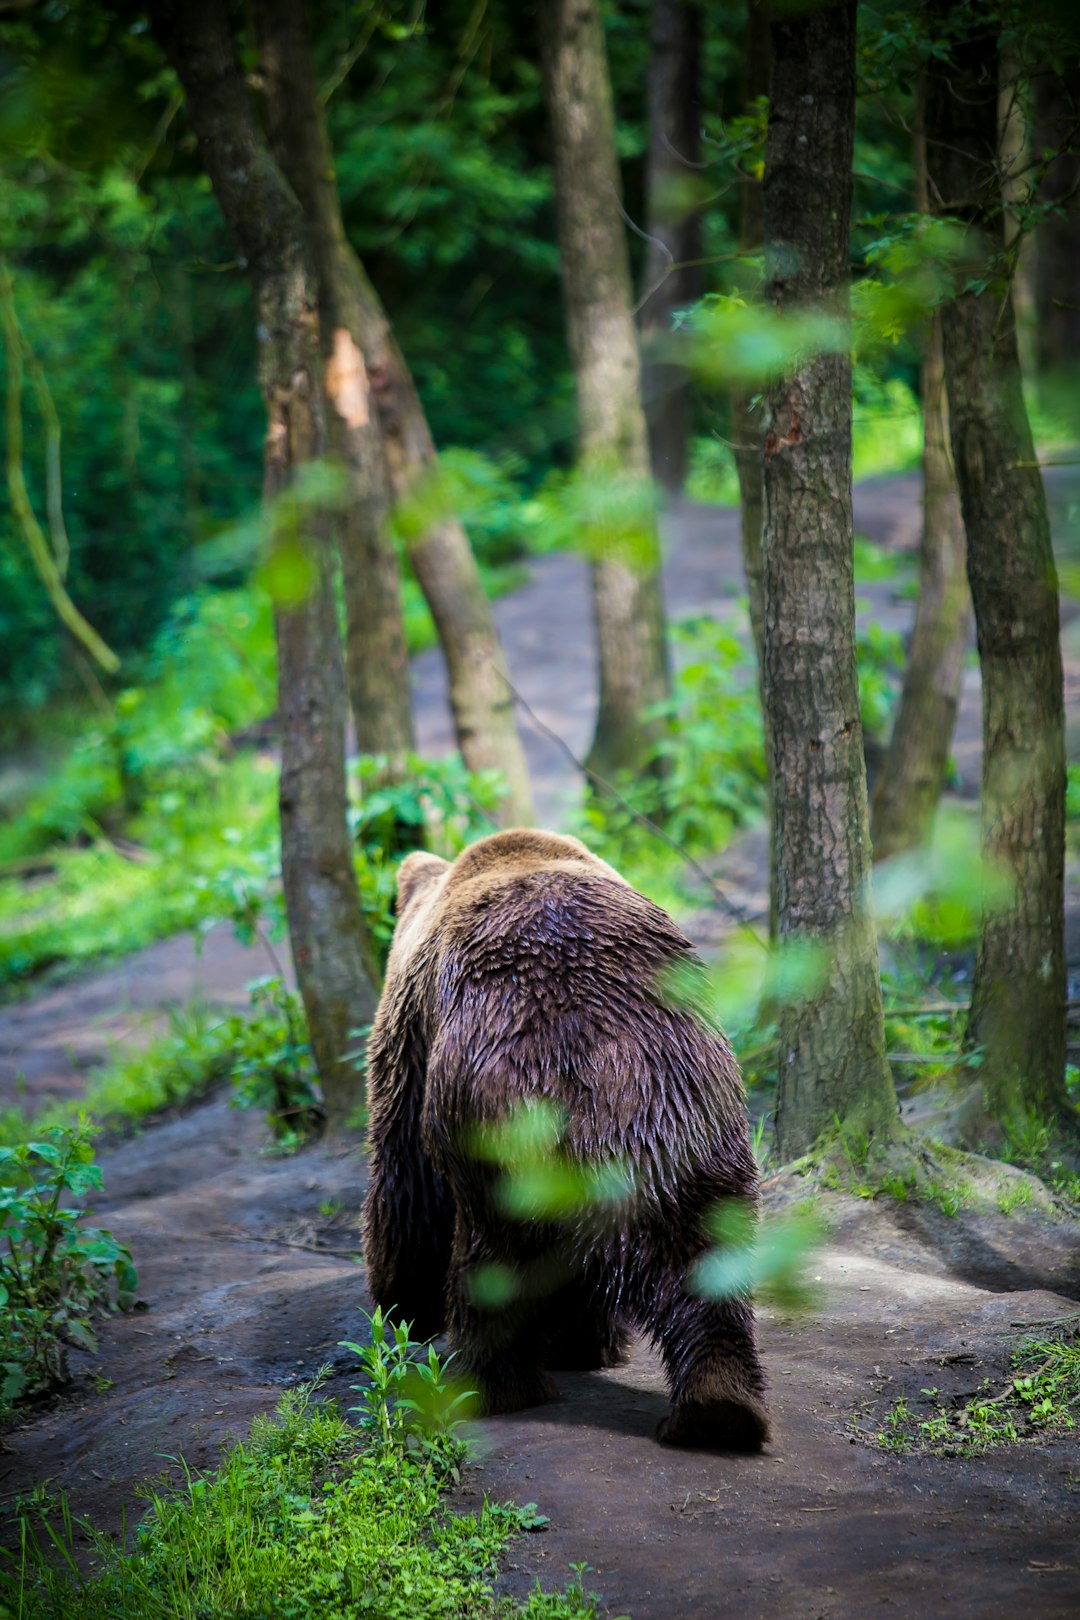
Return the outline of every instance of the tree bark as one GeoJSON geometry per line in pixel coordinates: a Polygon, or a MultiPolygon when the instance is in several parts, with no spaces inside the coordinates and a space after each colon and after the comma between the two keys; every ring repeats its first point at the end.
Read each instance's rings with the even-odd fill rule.
{"type": "Polygon", "coordinates": [[[1074,363],[1080,348],[1080,67],[1071,67],[1059,74],[1047,69],[1034,76],[1034,147],[1037,158],[1045,152],[1058,152],[1048,166],[1040,188],[1040,201],[1054,205],[1038,225],[1035,234],[1036,361],[1040,374],[1054,373],[1074,363]]]}
{"type": "Polygon", "coordinates": [[[546,0],[540,12],[542,60],[551,131],[564,300],[579,406],[579,463],[582,476],[613,489],[613,506],[631,505],[635,515],[629,531],[606,535],[593,545],[592,586],[599,661],[599,713],[587,765],[601,778],[657,760],[653,750],[663,731],[663,719],[643,716],[670,693],[660,571],[660,541],[652,499],[647,434],[641,399],[640,364],[632,306],[629,260],[622,219],[612,100],[603,35],[595,0],[546,0]]]}
{"type": "MultiPolygon", "coordinates": [[[[256,12],[268,75],[272,129],[283,166],[309,217],[316,263],[335,430],[344,445],[358,500],[343,554],[350,619],[348,649],[354,710],[363,747],[377,722],[395,747],[407,747],[404,707],[409,692],[403,638],[398,639],[400,583],[384,525],[388,498],[401,499],[438,472],[435,446],[414,383],[377,294],[345,235],[324,118],[315,92],[301,0],[261,0],[256,12]]],[[[447,514],[410,547],[410,561],[433,616],[448,671],[451,707],[459,749],[470,770],[499,769],[508,785],[499,815],[506,825],[530,825],[533,820],[531,785],[494,618],[465,531],[454,515],[447,514]]]]}
{"type": "MultiPolygon", "coordinates": [[[[299,539],[314,562],[315,584],[299,604],[276,607],[282,754],[280,789],[282,871],[291,946],[315,1059],[332,1123],[341,1119],[362,1095],[356,1067],[344,1057],[355,1029],[372,1019],[376,998],[371,972],[374,960],[360,908],[347,826],[344,760],[344,683],[332,587],[332,561],[318,517],[299,539]]],[[[223,0],[154,0],[154,23],[182,83],[202,160],[253,283],[260,350],[260,380],[267,409],[264,491],[269,513],[286,522],[279,498],[293,484],[298,467],[326,451],[316,301],[302,213],[255,124],[223,0]]]]}
{"type": "MultiPolygon", "coordinates": [[[[762,549],[763,502],[761,442],[763,437],[760,411],[751,411],[751,403],[757,391],[736,383],[731,390],[731,406],[733,453],[739,486],[742,551],[752,629],[760,679],[763,673],[764,601],[764,563],[762,549]]],[[[769,92],[770,64],[769,18],[764,0],[747,0],[743,96],[744,110],[769,92]]],[[[764,238],[762,183],[756,177],[744,174],[740,187],[740,253],[748,257],[760,253],[764,238]]]]}
{"type": "MultiPolygon", "coordinates": [[[[965,532],[949,443],[940,313],[933,311],[928,322],[921,365],[921,395],[924,429],[923,472],[923,515],[920,548],[919,592],[902,693],[889,747],[873,798],[872,838],[875,861],[927,844],[944,786],[963,677],[971,613],[970,594],[967,583],[965,532]]],[[[916,203],[921,212],[928,212],[925,135],[920,127],[915,136],[916,203]]]]}
{"type": "Polygon", "coordinates": [[[355,258],[345,236],[330,147],[313,67],[304,0],[257,0],[255,18],[268,113],[268,129],[274,156],[304,210],[317,284],[329,446],[348,470],[350,501],[335,523],[342,564],[347,621],[346,671],[358,747],[363,753],[388,755],[391,777],[401,776],[403,755],[414,747],[407,650],[402,609],[400,567],[389,527],[390,499],[389,481],[363,354],[355,258]]]}
{"type": "MultiPolygon", "coordinates": [[[[865,904],[870,872],[866,785],[856,676],[851,491],[851,379],[848,353],[809,357],[767,395],[764,451],[765,687],[772,741],[779,933],[782,945],[807,952],[813,985],[779,1004],[777,1136],[783,1158],[800,1155],[836,1120],[872,1134],[887,1134],[896,1123],[896,1099],[886,1060],[876,935],[865,904]]],[[[849,310],[849,241],[855,99],[855,0],[842,0],[807,12],[785,13],[771,23],[772,78],[764,184],[767,295],[778,310],[814,307],[842,316],[849,310]]]]}
{"type": "Polygon", "coordinates": [[[653,0],[648,88],[649,141],[646,170],[647,226],[648,243],[642,279],[643,301],[639,313],[642,353],[642,394],[646,416],[653,477],[670,493],[679,493],[685,482],[691,421],[691,395],[688,371],[665,354],[675,312],[696,302],[703,290],[700,204],[698,195],[700,26],[701,8],[694,0],[653,0]]]}
{"type": "Polygon", "coordinates": [[[973,35],[956,40],[950,64],[929,70],[926,125],[931,192],[940,214],[962,222],[968,251],[956,295],[943,307],[942,320],[952,446],[967,536],[968,570],[976,621],[983,694],[982,822],[984,859],[1011,887],[1007,902],[984,913],[966,1038],[984,1052],[978,1073],[988,1106],[996,1120],[1025,1107],[1043,1114],[1065,1110],[1065,975],[1063,910],[1065,764],[1063,693],[1057,582],[1045,498],[1024,401],[1005,257],[998,152],[998,49],[995,29],[976,17],[973,35]]]}

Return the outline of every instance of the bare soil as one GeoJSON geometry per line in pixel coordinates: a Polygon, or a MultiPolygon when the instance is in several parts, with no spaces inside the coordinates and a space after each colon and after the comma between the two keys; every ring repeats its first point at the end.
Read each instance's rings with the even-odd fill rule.
{"type": "MultiPolygon", "coordinates": [[[[550,1528],[517,1544],[502,1581],[508,1591],[564,1584],[570,1563],[586,1560],[612,1614],[655,1617],[862,1617],[874,1614],[1054,1620],[1080,1615],[1080,1448],[1076,1433],[965,1457],[891,1456],[858,1440],[898,1397],[936,1386],[951,1398],[1005,1387],[1011,1349],[1023,1327],[1080,1311],[1080,1225],[1031,1215],[946,1217],[930,1206],[829,1197],[832,1236],[810,1267],[820,1286],[816,1311],[797,1320],[763,1312],[761,1330],[776,1439],[758,1459],[661,1448],[652,1434],[667,1405],[659,1363],[644,1343],[614,1372],[560,1376],[561,1400],[545,1408],[479,1425],[480,1454],[460,1496],[468,1505],[483,1492],[538,1504],[550,1528]]],[[[368,1295],[355,1248],[365,1169],[359,1150],[316,1146],[284,1161],[265,1156],[263,1125],[218,1095],[101,1152],[106,1187],[94,1214],[134,1249],[145,1308],[105,1324],[98,1359],[73,1353],[71,1390],[33,1410],[0,1441],[0,1508],[41,1481],[68,1493],[73,1511],[114,1532],[139,1517],[141,1482],[213,1465],[222,1447],[294,1381],[331,1362],[330,1388],[349,1404],[354,1360],[338,1341],[361,1336],[368,1295]]],[[[72,1095],[107,1047],[199,990],[210,1001],[238,1002],[263,963],[220,930],[200,960],[187,941],[167,941],[122,964],[0,1009],[0,1097],[72,1095]]],[[[514,680],[535,710],[580,755],[586,746],[594,687],[582,565],[558,556],[538,565],[534,583],[498,607],[514,680]]],[[[682,507],[673,514],[669,594],[676,611],[710,610],[740,590],[736,515],[682,507]]],[[[918,486],[909,478],[861,487],[855,523],[883,544],[916,543],[918,486]]],[[[577,784],[563,753],[545,737],[526,731],[545,818],[555,823],[577,784]]],[[[764,897],[763,838],[752,833],[729,852],[719,872],[742,904],[760,911],[764,897]]],[[[446,742],[437,661],[429,656],[415,668],[424,749],[446,742]]],[[[978,745],[978,684],[965,692],[958,746],[978,745]]],[[[912,611],[879,587],[875,613],[912,611]]]]}

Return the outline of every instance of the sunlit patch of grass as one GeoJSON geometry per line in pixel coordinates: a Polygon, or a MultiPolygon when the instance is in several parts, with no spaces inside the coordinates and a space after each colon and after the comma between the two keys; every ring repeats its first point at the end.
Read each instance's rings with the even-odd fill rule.
{"type": "Polygon", "coordinates": [[[894,1454],[976,1455],[1002,1445],[1038,1441],[1075,1430],[1080,1406],[1080,1315],[1041,1325],[1042,1331],[1023,1335],[1010,1354],[1010,1376],[996,1394],[989,1378],[983,1378],[979,1390],[948,1400],[936,1386],[921,1389],[918,1396],[902,1395],[880,1415],[868,1410],[851,1419],[850,1430],[857,1439],[894,1454]]]}

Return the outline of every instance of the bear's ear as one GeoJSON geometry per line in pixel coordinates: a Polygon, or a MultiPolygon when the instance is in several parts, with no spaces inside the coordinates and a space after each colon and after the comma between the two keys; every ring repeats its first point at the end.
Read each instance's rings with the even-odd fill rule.
{"type": "Polygon", "coordinates": [[[431,853],[415,850],[404,859],[398,869],[396,914],[400,919],[408,905],[427,890],[433,882],[449,868],[449,862],[431,853]]]}

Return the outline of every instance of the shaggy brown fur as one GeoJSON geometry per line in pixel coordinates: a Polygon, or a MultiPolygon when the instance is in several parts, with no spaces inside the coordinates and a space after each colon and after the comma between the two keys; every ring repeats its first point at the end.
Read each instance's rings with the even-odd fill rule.
{"type": "Polygon", "coordinates": [[[428,1336],[448,1326],[464,1372],[479,1385],[488,1412],[509,1411],[551,1398],[548,1368],[609,1366],[620,1360],[630,1325],[648,1330],[662,1354],[675,1408],[657,1432],[667,1442],[754,1450],[769,1436],[751,1307],[746,1300],[702,1301],[687,1286],[687,1272],[708,1246],[702,1218],[719,1199],[756,1199],[757,1174],[748,1139],[742,1085],[733,1056],[720,1034],[695,1012],[664,1000],[660,982],[674,967],[694,981],[701,965],[671,919],[573,838],[513,830],[482,839],[450,864],[426,853],[411,854],[399,868],[397,928],[369,1050],[371,1181],[364,1212],[364,1245],[373,1296],[428,1336]],[[575,1163],[621,1160],[632,1169],[634,1189],[614,1214],[594,1208],[560,1222],[512,1221],[491,1196],[496,1169],[472,1153],[477,1127],[505,1117],[517,1104],[541,1099],[561,1110],[567,1122],[561,1147],[575,1163]],[[469,1292],[470,1272],[491,1262],[512,1268],[519,1285],[514,1300],[497,1310],[482,1307],[469,1292]]]}

